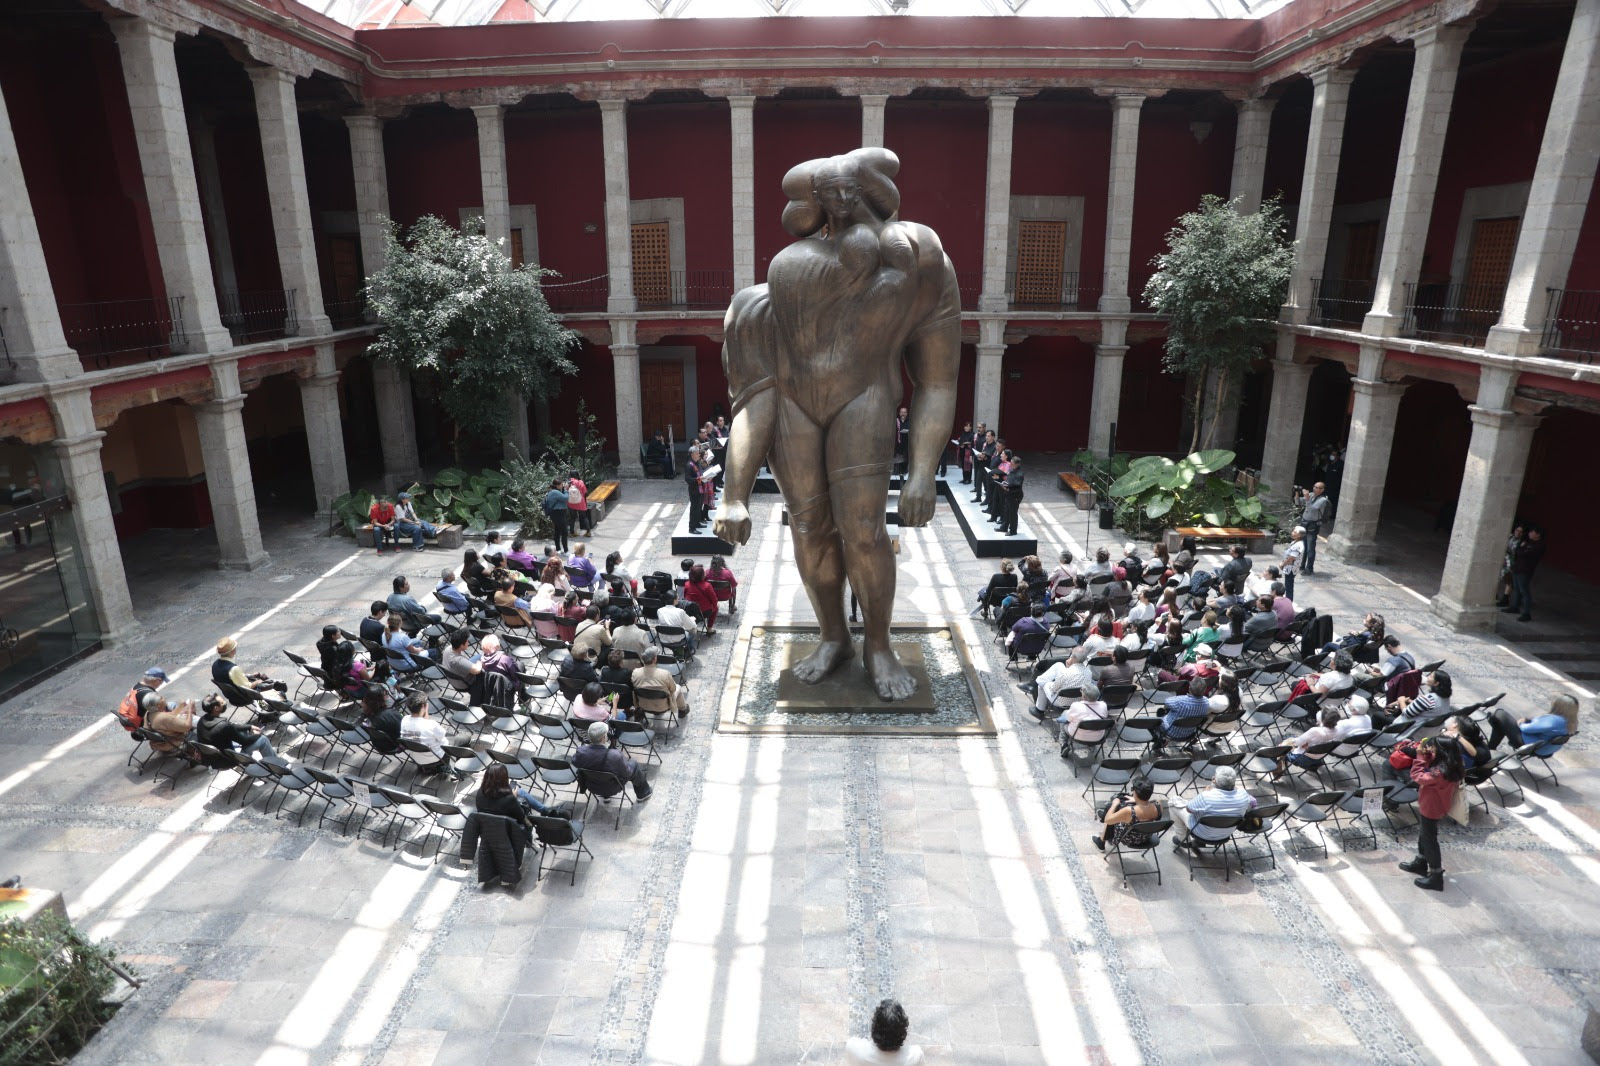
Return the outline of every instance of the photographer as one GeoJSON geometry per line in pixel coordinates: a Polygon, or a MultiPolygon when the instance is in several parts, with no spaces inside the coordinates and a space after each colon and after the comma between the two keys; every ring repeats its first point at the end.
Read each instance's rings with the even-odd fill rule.
{"type": "Polygon", "coordinates": [[[276,757],[276,752],[267,737],[256,726],[240,726],[222,716],[227,704],[222,697],[215,693],[205,697],[201,704],[203,715],[198,725],[197,734],[201,742],[225,751],[236,749],[247,755],[253,755],[263,759],[276,757]]]}
{"type": "Polygon", "coordinates": [[[1138,834],[1137,824],[1158,821],[1163,815],[1161,804],[1153,799],[1153,786],[1146,778],[1138,777],[1130,783],[1130,792],[1118,793],[1103,807],[1097,809],[1104,827],[1101,834],[1091,837],[1092,844],[1103,851],[1108,842],[1117,845],[1138,834]]]}
{"type": "Polygon", "coordinates": [[[1300,525],[1304,530],[1304,553],[1300,573],[1309,575],[1314,573],[1317,542],[1321,526],[1331,518],[1331,502],[1326,495],[1326,483],[1318,481],[1310,491],[1302,490],[1298,500],[1304,505],[1300,525]]]}

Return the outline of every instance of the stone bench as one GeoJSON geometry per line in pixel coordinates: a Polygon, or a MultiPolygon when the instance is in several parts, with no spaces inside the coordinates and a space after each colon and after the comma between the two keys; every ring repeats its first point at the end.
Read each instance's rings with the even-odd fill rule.
{"type": "Polygon", "coordinates": [[[1081,510],[1092,510],[1096,504],[1096,494],[1092,487],[1079,475],[1069,472],[1058,472],[1058,481],[1061,491],[1073,493],[1076,497],[1076,506],[1081,510]]]}
{"type": "Polygon", "coordinates": [[[620,502],[620,481],[607,481],[602,483],[589,493],[587,501],[597,523],[603,518],[620,502]]]}
{"type": "Polygon", "coordinates": [[[1243,542],[1248,550],[1259,553],[1270,553],[1274,551],[1276,539],[1273,531],[1244,527],[1221,527],[1203,526],[1199,527],[1178,527],[1175,531],[1179,538],[1194,538],[1197,545],[1222,542],[1236,543],[1243,542]]]}
{"type": "MultiPolygon", "coordinates": [[[[445,549],[461,549],[463,540],[463,531],[461,526],[454,524],[447,524],[437,528],[435,536],[424,538],[424,543],[445,549]]],[[[359,527],[358,540],[363,545],[372,544],[373,526],[370,522],[359,527]]],[[[397,534],[397,538],[401,540],[410,539],[402,534],[397,534]]]]}

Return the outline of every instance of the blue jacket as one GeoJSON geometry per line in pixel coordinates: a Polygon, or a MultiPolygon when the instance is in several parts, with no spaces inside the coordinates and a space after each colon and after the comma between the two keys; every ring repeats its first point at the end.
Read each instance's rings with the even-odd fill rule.
{"type": "MultiPolygon", "coordinates": [[[[1567,734],[1567,723],[1563,716],[1556,714],[1547,714],[1538,717],[1521,726],[1520,731],[1524,745],[1546,741],[1551,741],[1567,734]]],[[[1535,751],[1540,756],[1549,756],[1558,749],[1554,744],[1546,743],[1535,751]]]]}
{"type": "Polygon", "coordinates": [[[552,514],[558,511],[568,511],[568,501],[566,493],[559,489],[553,488],[547,492],[543,501],[542,508],[545,514],[552,514]]]}

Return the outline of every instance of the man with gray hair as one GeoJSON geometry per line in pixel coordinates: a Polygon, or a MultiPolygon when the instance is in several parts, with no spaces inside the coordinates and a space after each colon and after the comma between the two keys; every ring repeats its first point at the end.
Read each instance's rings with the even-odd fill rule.
{"type": "Polygon", "coordinates": [[[1174,848],[1187,848],[1191,846],[1191,838],[1212,843],[1231,836],[1232,830],[1214,828],[1198,824],[1201,818],[1207,816],[1241,817],[1257,805],[1256,798],[1237,786],[1237,775],[1233,767],[1216,768],[1211,786],[1188,803],[1185,811],[1186,817],[1175,825],[1174,848]]]}
{"type": "Polygon", "coordinates": [[[454,568],[445,568],[441,573],[441,578],[433,591],[435,598],[439,601],[447,615],[465,615],[470,609],[469,601],[456,585],[456,572],[454,568]]]}
{"type": "Polygon", "coordinates": [[[659,655],[655,648],[647,647],[640,654],[641,666],[633,671],[631,679],[635,700],[635,709],[646,713],[659,714],[675,709],[680,719],[686,717],[690,711],[687,692],[670,673],[658,665],[659,655]],[[652,694],[641,696],[641,690],[652,694]]]}
{"type": "Polygon", "coordinates": [[[1081,688],[1081,697],[1058,717],[1057,721],[1063,726],[1067,735],[1075,739],[1094,739],[1104,734],[1108,727],[1104,726],[1085,731],[1080,728],[1085,722],[1104,721],[1108,718],[1107,706],[1101,699],[1100,689],[1092,683],[1086,683],[1081,688]]]}
{"type": "Polygon", "coordinates": [[[1037,687],[1033,715],[1041,720],[1051,707],[1058,693],[1065,690],[1081,689],[1093,682],[1093,673],[1086,663],[1089,651],[1080,645],[1072,650],[1067,659],[1058,661],[1037,678],[1037,687]]]}
{"type": "Polygon", "coordinates": [[[632,784],[636,801],[642,803],[650,798],[652,791],[644,769],[609,743],[609,726],[603,722],[595,722],[588,727],[585,735],[586,743],[578,747],[571,760],[573,766],[578,769],[608,773],[614,777],[615,783],[603,779],[586,784],[588,790],[604,800],[618,795],[626,784],[632,784]]]}

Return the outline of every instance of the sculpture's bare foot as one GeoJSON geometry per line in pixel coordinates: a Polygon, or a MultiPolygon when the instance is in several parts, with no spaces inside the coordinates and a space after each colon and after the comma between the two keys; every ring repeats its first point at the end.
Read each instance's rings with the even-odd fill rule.
{"type": "Polygon", "coordinates": [[[899,661],[892,650],[886,648],[879,650],[868,650],[865,654],[865,666],[880,698],[886,701],[900,701],[908,698],[916,692],[917,682],[899,661]]]}
{"type": "Polygon", "coordinates": [[[854,655],[853,643],[847,638],[843,641],[822,641],[814,652],[794,664],[791,671],[797,679],[806,684],[815,684],[821,681],[854,655]]]}

